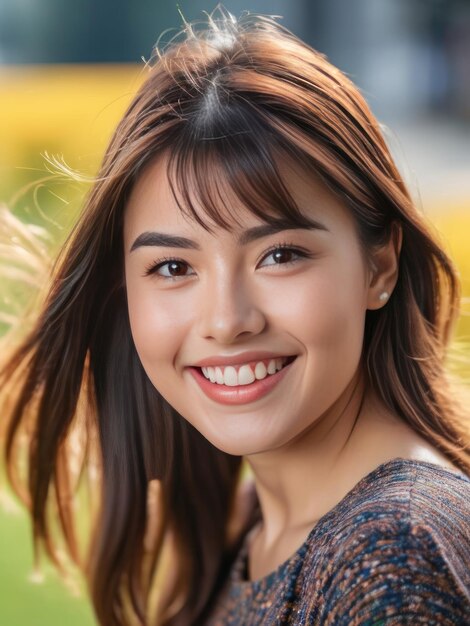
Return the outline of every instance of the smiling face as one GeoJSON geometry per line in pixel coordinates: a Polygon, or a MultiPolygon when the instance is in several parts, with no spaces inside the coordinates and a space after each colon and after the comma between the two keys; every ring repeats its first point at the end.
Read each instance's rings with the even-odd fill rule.
{"type": "Polygon", "coordinates": [[[284,446],[335,407],[357,375],[360,365],[366,309],[377,299],[370,286],[371,274],[349,210],[318,179],[287,166],[281,168],[285,182],[302,212],[316,222],[317,227],[277,231],[246,210],[229,190],[224,205],[236,207],[240,226],[231,231],[215,226],[212,233],[182,214],[173,196],[167,176],[166,163],[163,158],[150,165],[136,183],[126,208],[124,225],[125,271],[131,330],[139,357],[150,380],[163,397],[216,447],[230,454],[248,455],[284,446]]]}

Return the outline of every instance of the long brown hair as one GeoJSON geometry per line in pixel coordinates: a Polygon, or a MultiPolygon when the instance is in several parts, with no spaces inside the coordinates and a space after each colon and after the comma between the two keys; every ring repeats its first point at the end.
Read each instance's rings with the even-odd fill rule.
{"type": "Polygon", "coordinates": [[[146,166],[165,151],[170,154],[168,173],[181,210],[210,229],[209,222],[196,213],[193,200],[187,192],[189,177],[211,221],[230,229],[220,210],[219,179],[228,183],[244,205],[263,220],[306,226],[278,171],[279,159],[289,158],[316,174],[342,199],[354,217],[365,251],[388,240],[396,223],[403,231],[398,282],[388,304],[378,311],[367,311],[363,361],[368,380],[387,406],[470,476],[470,437],[464,416],[454,404],[444,368],[446,350],[458,309],[459,289],[454,268],[413,203],[388,150],[377,123],[355,85],[322,56],[270,18],[246,14],[238,20],[220,7],[203,28],[186,25],[183,35],[155,54],[148,76],[116,129],[84,208],[55,265],[50,290],[33,329],[10,356],[1,373],[6,456],[10,479],[20,490],[24,445],[27,441],[27,490],[36,543],[43,544],[54,557],[54,525],[57,518],[71,554],[85,568],[98,621],[105,626],[152,623],[151,608],[155,579],[169,565],[174,573],[165,597],[159,601],[158,623],[167,626],[201,624],[224,580],[253,515],[247,514],[234,535],[232,529],[243,460],[216,449],[165,401],[149,381],[138,358],[130,333],[123,268],[123,215],[131,188],[146,166]],[[97,467],[100,502],[87,562],[83,565],[76,535],[72,497],[89,462],[97,467]],[[81,466],[72,470],[68,454],[78,440],[81,466]],[[163,557],[165,545],[171,545],[170,564],[163,557]]]}

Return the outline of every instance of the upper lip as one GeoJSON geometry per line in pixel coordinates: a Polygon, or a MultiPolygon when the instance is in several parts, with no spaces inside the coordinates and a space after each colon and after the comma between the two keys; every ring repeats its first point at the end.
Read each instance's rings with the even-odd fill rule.
{"type": "Polygon", "coordinates": [[[198,367],[238,365],[248,363],[254,361],[260,361],[268,359],[282,358],[293,355],[284,355],[279,353],[264,351],[249,351],[232,355],[218,356],[216,355],[202,359],[192,366],[198,367]]]}

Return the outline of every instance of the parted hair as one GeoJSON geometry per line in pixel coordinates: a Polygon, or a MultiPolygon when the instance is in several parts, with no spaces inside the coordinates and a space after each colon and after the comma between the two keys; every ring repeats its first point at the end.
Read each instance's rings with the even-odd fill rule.
{"type": "Polygon", "coordinates": [[[237,495],[242,478],[242,458],[218,450],[167,403],[147,377],[134,346],[129,325],[123,264],[123,217],[128,197],[144,168],[165,152],[169,154],[168,176],[181,211],[210,230],[210,221],[230,229],[217,189],[219,177],[234,190],[242,205],[266,222],[280,221],[301,227],[307,224],[282,180],[277,164],[286,157],[315,174],[345,203],[354,218],[361,244],[366,252],[386,242],[397,224],[403,233],[397,284],[386,306],[366,314],[362,364],[368,383],[391,410],[470,476],[470,441],[467,418],[454,400],[445,367],[446,352],[458,311],[459,285],[453,265],[412,200],[387,147],[379,125],[356,86],[327,59],[269,17],[244,13],[238,20],[220,6],[204,23],[190,24],[162,50],[158,46],[147,68],[148,74],[115,131],[81,213],[55,263],[49,289],[32,328],[4,355],[0,373],[2,430],[9,478],[30,508],[36,546],[44,546],[54,560],[59,537],[86,575],[97,618],[103,626],[145,625],[180,626],[204,623],[256,512],[255,501],[236,525],[237,495]],[[96,494],[96,510],[90,510],[92,533],[84,556],[78,541],[75,498],[93,463],[92,491],[96,494]],[[209,220],[195,211],[195,196],[209,220]],[[165,589],[154,602],[155,588],[165,589]]]}

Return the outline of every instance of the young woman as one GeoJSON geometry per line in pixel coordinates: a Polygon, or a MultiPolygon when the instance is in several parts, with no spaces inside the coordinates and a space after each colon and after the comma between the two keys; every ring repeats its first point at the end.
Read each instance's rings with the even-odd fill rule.
{"type": "Polygon", "coordinates": [[[459,299],[455,270],[410,199],[373,116],[355,86],[327,60],[269,18],[246,16],[238,21],[223,10],[202,29],[185,28],[186,36],[157,55],[148,77],[117,128],[83,212],[55,267],[51,287],[36,324],[2,369],[3,421],[7,420],[6,450],[10,479],[19,487],[27,442],[27,486],[35,540],[55,556],[57,519],[72,557],[85,567],[98,622],[106,626],[134,624],[190,625],[318,624],[467,624],[470,613],[470,443],[467,416],[456,407],[443,365],[459,299]],[[74,496],[85,466],[96,464],[99,505],[87,561],[83,564],[76,536],[74,496]]]}

